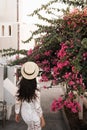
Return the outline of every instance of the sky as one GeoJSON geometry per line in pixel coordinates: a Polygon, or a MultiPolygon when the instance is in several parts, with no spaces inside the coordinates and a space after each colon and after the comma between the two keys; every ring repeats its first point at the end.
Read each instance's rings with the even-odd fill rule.
{"type": "MultiPolygon", "coordinates": [[[[38,19],[35,17],[30,17],[26,15],[30,14],[36,9],[40,7],[41,7],[42,4],[46,4],[49,0],[38,0],[38,2],[35,1],[37,0],[32,0],[30,3],[30,0],[21,0],[21,3],[20,16],[21,27],[20,40],[27,40],[27,37],[28,39],[31,33],[29,32],[35,30],[35,28],[34,24],[38,22],[38,19]]],[[[25,48],[29,49],[34,47],[34,41],[32,40],[33,41],[28,44],[22,44],[21,42],[20,49],[25,49],[23,48],[27,49],[25,48]]]]}
{"type": "Polygon", "coordinates": [[[35,9],[39,8],[42,4],[46,4],[49,0],[37,0],[39,2],[36,2],[36,0],[33,0],[30,2],[30,0],[21,0],[23,1],[22,6],[22,13],[23,15],[22,19],[26,24],[26,22],[31,23],[33,23],[31,22],[35,20],[30,20],[28,16],[26,15],[32,13],[35,9]]]}
{"type": "MultiPolygon", "coordinates": [[[[20,38],[20,43],[22,39],[24,41],[28,39],[31,34],[30,31],[32,32],[33,31],[36,29],[34,25],[36,23],[41,23],[40,19],[39,21],[38,18],[36,16],[32,17],[28,16],[28,14],[31,14],[35,9],[40,8],[42,4],[46,4],[51,0],[37,0],[37,3],[36,0],[32,0],[30,3],[30,0],[20,0],[21,2],[20,6],[21,4],[20,12],[20,20],[21,24],[20,29],[21,29],[20,38]]],[[[28,44],[22,44],[21,42],[20,47],[20,49],[27,49],[27,50],[34,47],[34,40],[33,40],[28,44]]],[[[58,6],[58,7],[63,8],[65,8],[65,5],[59,3],[58,6]]],[[[45,13],[43,12],[42,11],[43,15],[45,15],[47,14],[43,14],[45,13]]]]}

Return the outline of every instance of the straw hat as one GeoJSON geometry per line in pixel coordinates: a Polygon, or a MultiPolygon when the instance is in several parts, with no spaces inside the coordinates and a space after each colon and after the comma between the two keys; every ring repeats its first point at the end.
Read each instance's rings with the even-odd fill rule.
{"type": "Polygon", "coordinates": [[[21,69],[21,73],[24,78],[27,79],[32,79],[36,78],[39,72],[39,68],[36,63],[32,62],[28,62],[24,63],[21,69]]]}

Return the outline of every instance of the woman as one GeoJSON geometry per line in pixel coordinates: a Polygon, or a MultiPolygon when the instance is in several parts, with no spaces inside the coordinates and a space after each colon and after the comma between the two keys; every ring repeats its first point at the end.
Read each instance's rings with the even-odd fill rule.
{"type": "Polygon", "coordinates": [[[37,89],[37,85],[36,78],[39,72],[39,68],[36,63],[32,62],[27,62],[24,64],[23,65],[21,69],[22,78],[19,84],[19,88],[17,92],[16,98],[15,109],[15,118],[16,122],[19,122],[20,118],[19,114],[21,109],[21,114],[23,119],[28,126],[28,130],[41,130],[41,128],[45,126],[45,121],[43,115],[42,109],[40,103],[40,92],[38,88],[37,89]]]}

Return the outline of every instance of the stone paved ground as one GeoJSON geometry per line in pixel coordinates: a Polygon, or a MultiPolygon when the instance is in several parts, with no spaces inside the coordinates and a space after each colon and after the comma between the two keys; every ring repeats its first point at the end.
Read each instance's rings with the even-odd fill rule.
{"type": "MultiPolygon", "coordinates": [[[[63,117],[62,111],[54,112],[51,111],[50,108],[52,102],[54,98],[57,98],[60,94],[61,96],[62,92],[61,88],[51,88],[49,89],[41,89],[41,104],[43,109],[44,115],[46,121],[46,125],[44,129],[43,127],[43,130],[68,130],[67,127],[67,125],[63,117]]],[[[0,124],[0,130],[27,130],[27,126],[26,125],[23,121],[22,118],[20,122],[21,123],[16,123],[14,119],[14,114],[13,114],[10,119],[11,120],[6,121],[6,124],[4,128],[1,126],[1,121],[0,124]]]]}

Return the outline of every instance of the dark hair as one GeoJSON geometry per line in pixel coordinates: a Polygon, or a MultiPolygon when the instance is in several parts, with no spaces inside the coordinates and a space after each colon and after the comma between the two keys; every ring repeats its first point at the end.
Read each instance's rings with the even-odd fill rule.
{"type": "Polygon", "coordinates": [[[36,99],[37,96],[35,92],[37,89],[38,91],[37,86],[36,78],[31,80],[26,79],[23,77],[20,82],[19,84],[19,88],[17,92],[17,96],[18,100],[30,102],[31,101],[34,99],[36,99]]]}

